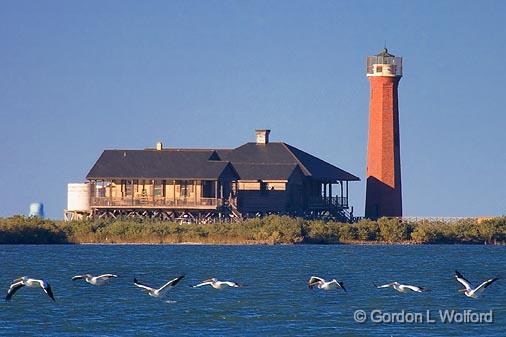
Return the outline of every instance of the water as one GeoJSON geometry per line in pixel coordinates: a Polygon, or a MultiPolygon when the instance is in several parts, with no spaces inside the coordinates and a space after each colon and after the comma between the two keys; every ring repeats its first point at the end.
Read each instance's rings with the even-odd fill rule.
{"type": "Polygon", "coordinates": [[[477,300],[470,299],[457,292],[459,285],[452,276],[456,268],[474,284],[491,277],[504,275],[506,247],[492,246],[443,245],[439,246],[361,246],[357,245],[243,246],[135,245],[46,245],[21,246],[0,246],[0,286],[6,290],[13,279],[22,275],[45,278],[52,286],[56,299],[54,304],[40,289],[21,288],[10,302],[0,301],[0,335],[108,336],[197,335],[230,336],[242,335],[389,336],[504,336],[506,323],[506,279],[499,280],[485,291],[483,297],[477,300]],[[425,313],[428,309],[436,323],[356,323],[353,318],[354,311],[363,309],[369,315],[375,309],[389,313],[398,312],[425,313]],[[476,324],[447,324],[439,322],[438,309],[462,312],[467,309],[477,312],[494,312],[494,323],[476,324]],[[132,285],[133,276],[152,286],[158,286],[181,273],[187,277],[163,299],[151,298],[132,285]],[[324,292],[307,289],[306,282],[312,274],[343,281],[349,292],[335,291],[324,292]],[[219,290],[188,287],[211,276],[245,283],[245,288],[219,290]],[[386,283],[394,280],[429,287],[431,292],[400,294],[391,289],[375,289],[371,283],[386,283]],[[70,281],[72,275],[86,273],[117,273],[120,277],[101,287],[94,287],[81,281],[70,281]]]}

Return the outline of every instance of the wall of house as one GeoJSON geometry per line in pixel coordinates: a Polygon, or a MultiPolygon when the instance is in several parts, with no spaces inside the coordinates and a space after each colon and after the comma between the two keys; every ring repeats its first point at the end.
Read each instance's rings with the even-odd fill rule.
{"type": "MultiPolygon", "coordinates": [[[[106,183],[107,188],[101,188],[99,183],[92,191],[93,196],[111,198],[127,198],[132,197],[132,192],[134,199],[144,198],[153,199],[154,188],[152,180],[146,180],[140,179],[134,181],[133,185],[129,185],[123,180],[114,180],[106,183]]],[[[162,198],[165,194],[165,199],[169,200],[174,198],[177,199],[185,199],[183,198],[199,201],[203,194],[203,181],[188,180],[185,185],[182,181],[175,181],[175,186],[173,180],[165,180],[165,187],[163,187],[163,180],[157,180],[155,184],[162,184],[160,191],[161,195],[155,197],[158,198],[162,198]]],[[[210,183],[211,195],[214,199],[215,191],[214,182],[210,183]]]]}
{"type": "Polygon", "coordinates": [[[286,189],[287,181],[264,181],[260,182],[256,181],[238,181],[237,184],[238,209],[242,212],[250,213],[263,212],[284,212],[287,207],[288,196],[286,189]]]}

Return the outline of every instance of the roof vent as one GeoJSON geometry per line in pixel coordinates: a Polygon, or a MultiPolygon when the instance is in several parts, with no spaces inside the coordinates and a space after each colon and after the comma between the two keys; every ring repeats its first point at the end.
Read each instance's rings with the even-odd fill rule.
{"type": "Polygon", "coordinates": [[[256,132],[256,143],[259,144],[268,144],[269,142],[269,135],[271,130],[265,129],[257,129],[256,132]]]}
{"type": "Polygon", "coordinates": [[[160,141],[156,143],[156,150],[159,151],[163,150],[163,143],[160,141]]]}

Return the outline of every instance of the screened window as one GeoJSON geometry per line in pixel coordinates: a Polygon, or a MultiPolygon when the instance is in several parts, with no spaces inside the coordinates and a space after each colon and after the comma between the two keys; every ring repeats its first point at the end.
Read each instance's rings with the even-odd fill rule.
{"type": "Polygon", "coordinates": [[[164,187],[163,181],[154,181],[154,196],[162,197],[163,195],[163,185],[164,187]]]}

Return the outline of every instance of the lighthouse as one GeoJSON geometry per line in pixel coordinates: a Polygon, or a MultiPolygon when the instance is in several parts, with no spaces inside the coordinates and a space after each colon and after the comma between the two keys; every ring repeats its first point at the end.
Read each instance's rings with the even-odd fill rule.
{"type": "Polygon", "coordinates": [[[400,145],[398,99],[398,85],[402,75],[402,58],[391,55],[385,47],[379,54],[367,57],[367,74],[370,84],[370,101],[368,147],[367,156],[367,170],[365,218],[376,219],[380,217],[402,217],[401,169],[400,160],[400,145]]]}

